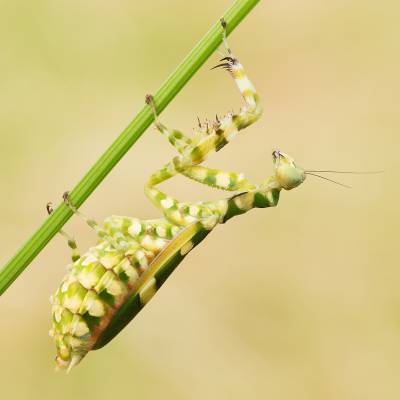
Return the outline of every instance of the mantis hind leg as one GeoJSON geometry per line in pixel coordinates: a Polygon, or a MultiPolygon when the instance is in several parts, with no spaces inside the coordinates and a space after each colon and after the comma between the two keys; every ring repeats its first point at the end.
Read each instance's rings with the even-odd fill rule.
{"type": "Polygon", "coordinates": [[[118,242],[118,238],[110,236],[107,231],[100,226],[95,220],[87,216],[81,212],[74,206],[72,204],[69,197],[69,193],[65,192],[63,195],[64,202],[71,210],[75,214],[85,221],[89,227],[91,227],[96,233],[99,238],[106,241],[113,247],[117,250],[123,250],[121,246],[118,242]]]}
{"type": "MultiPolygon", "coordinates": [[[[67,240],[68,245],[71,250],[71,258],[72,262],[73,262],[77,261],[80,257],[80,255],[78,250],[76,241],[73,237],[63,230],[62,229],[58,232],[67,240]]],[[[48,202],[46,206],[47,211],[49,215],[53,212],[53,207],[51,202],[48,202]]]]}

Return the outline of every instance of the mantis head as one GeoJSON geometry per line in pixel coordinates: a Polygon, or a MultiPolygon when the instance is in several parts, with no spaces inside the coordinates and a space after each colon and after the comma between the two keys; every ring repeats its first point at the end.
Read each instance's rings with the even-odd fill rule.
{"type": "Polygon", "coordinates": [[[277,182],[280,187],[286,190],[290,190],[300,185],[304,181],[306,177],[306,173],[304,169],[296,165],[292,157],[278,150],[274,150],[272,154],[275,171],[275,178],[277,182]]]}
{"type": "Polygon", "coordinates": [[[272,154],[275,171],[273,178],[274,183],[280,188],[287,190],[290,190],[300,185],[305,179],[307,175],[311,175],[338,185],[343,187],[350,188],[350,186],[318,174],[317,173],[353,174],[375,174],[384,172],[382,171],[348,171],[326,170],[306,170],[296,165],[292,157],[276,149],[272,154]]]}

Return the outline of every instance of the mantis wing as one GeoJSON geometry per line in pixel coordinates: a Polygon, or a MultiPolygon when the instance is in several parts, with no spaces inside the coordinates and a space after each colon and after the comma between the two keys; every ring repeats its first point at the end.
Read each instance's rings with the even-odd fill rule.
{"type": "Polygon", "coordinates": [[[132,289],[125,302],[112,316],[107,326],[98,336],[92,350],[101,348],[117,335],[138,313],[153,296],[183,259],[187,254],[205,238],[212,229],[205,229],[201,222],[194,222],[177,235],[158,255],[152,262],[147,269],[140,277],[132,289]]]}

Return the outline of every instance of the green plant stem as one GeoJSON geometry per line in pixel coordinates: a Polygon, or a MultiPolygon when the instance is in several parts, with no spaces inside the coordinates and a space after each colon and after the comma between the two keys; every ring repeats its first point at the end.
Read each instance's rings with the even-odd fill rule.
{"type": "MultiPolygon", "coordinates": [[[[129,125],[111,145],[70,193],[70,201],[77,207],[81,206],[100,183],[143,133],[153,121],[153,116],[149,106],[144,106],[129,125]]],[[[219,20],[212,27],[183,60],[160,88],[154,96],[158,114],[165,108],[221,43],[222,39],[222,32],[219,20]]],[[[72,212],[65,204],[61,203],[32,236],[9,261],[0,272],[0,296],[24,270],[68,220],[72,216],[72,212]]],[[[227,23],[227,30],[228,34],[234,29],[260,0],[237,0],[226,12],[223,17],[227,23]]]]}

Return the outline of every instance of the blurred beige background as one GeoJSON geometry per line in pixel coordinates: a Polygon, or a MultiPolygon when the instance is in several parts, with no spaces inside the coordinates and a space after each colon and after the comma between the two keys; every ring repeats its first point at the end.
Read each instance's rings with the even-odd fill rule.
{"type": "MultiPolygon", "coordinates": [[[[244,172],[256,181],[271,173],[271,150],[277,147],[289,153],[303,166],[314,169],[386,170],[382,176],[343,176],[338,178],[354,187],[350,191],[311,177],[299,189],[283,194],[278,209],[258,210],[218,228],[207,240],[188,257],[144,311],[107,347],[91,354],[69,376],[53,371],[54,346],[47,334],[50,324],[49,295],[56,289],[70,257],[63,238],[56,237],[1,299],[0,381],[2,399],[111,399],[118,398],[151,399],[399,399],[400,395],[400,273],[398,258],[399,206],[399,24],[400,2],[363,0],[262,1],[230,37],[231,45],[242,61],[259,92],[266,110],[263,119],[206,164],[244,172]]],[[[173,1],[146,1],[2,0],[0,6],[0,104],[1,266],[7,261],[45,218],[44,206],[48,200],[58,201],[64,190],[71,189],[141,107],[146,93],[155,91],[187,52],[232,2],[225,0],[195,2],[173,1]]],[[[147,176],[173,156],[173,149],[151,128],[81,208],[100,221],[111,213],[149,218],[159,215],[145,199],[142,188],[147,176]]],[[[227,73],[209,70],[219,59],[214,55],[161,115],[166,125],[190,132],[197,120],[240,107],[242,101],[227,73]]],[[[163,187],[180,199],[196,200],[226,196],[177,177],[163,187]]],[[[76,236],[82,250],[94,242],[95,237],[82,222],[73,218],[65,228],[76,236]]]]}

